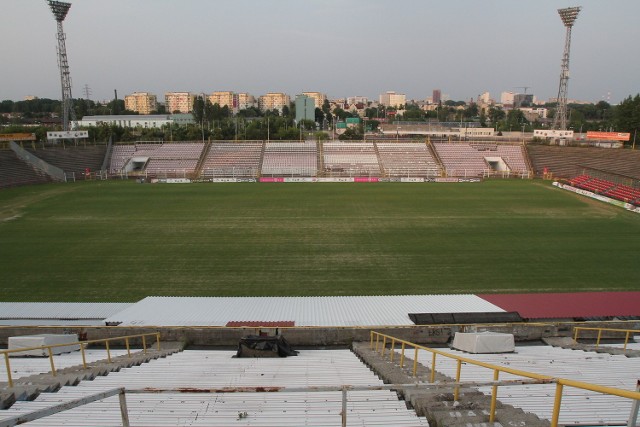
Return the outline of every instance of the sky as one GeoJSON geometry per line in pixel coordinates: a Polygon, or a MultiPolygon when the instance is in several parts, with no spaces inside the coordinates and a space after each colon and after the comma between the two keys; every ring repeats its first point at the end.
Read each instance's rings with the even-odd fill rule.
{"type": "MultiPolygon", "coordinates": [[[[257,97],[268,92],[285,92],[292,96],[307,90],[322,92],[333,98],[363,95],[374,101],[387,90],[405,94],[407,99],[424,100],[437,88],[454,100],[469,100],[488,90],[498,102],[502,91],[534,93],[541,101],[557,96],[565,33],[557,8],[583,6],[572,32],[569,98],[594,102],[604,100],[614,104],[640,91],[640,50],[636,47],[640,36],[640,0],[578,0],[570,3],[552,0],[396,0],[71,0],[72,5],[64,24],[74,97],[85,97],[85,84],[91,89],[90,99],[99,101],[113,98],[115,88],[120,98],[135,91],[155,93],[160,101],[169,90],[208,93],[227,90],[250,93],[257,97]]],[[[0,15],[0,99],[22,100],[27,95],[60,100],[61,90],[56,53],[56,24],[46,0],[2,0],[3,11],[0,15]]]]}

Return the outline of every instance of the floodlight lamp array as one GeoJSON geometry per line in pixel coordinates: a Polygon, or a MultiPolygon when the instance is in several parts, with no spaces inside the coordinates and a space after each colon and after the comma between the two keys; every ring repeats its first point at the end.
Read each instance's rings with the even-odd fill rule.
{"type": "Polygon", "coordinates": [[[56,19],[56,21],[60,22],[64,21],[70,7],[71,7],[71,3],[62,2],[53,0],[48,0],[49,5],[56,19]]]}
{"type": "Polygon", "coordinates": [[[577,18],[580,11],[582,7],[570,7],[572,8],[558,9],[558,12],[563,22],[566,27],[571,27],[574,23],[577,18]]]}

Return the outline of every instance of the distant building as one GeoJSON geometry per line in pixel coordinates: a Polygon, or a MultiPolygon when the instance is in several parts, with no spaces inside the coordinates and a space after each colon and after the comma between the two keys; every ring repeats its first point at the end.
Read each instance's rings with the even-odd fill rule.
{"type": "Polygon", "coordinates": [[[535,121],[541,119],[547,119],[548,113],[548,108],[520,108],[520,111],[522,111],[526,119],[530,121],[535,121]]]}
{"type": "Polygon", "coordinates": [[[513,92],[503,92],[502,91],[500,100],[501,104],[505,105],[512,106],[514,105],[514,101],[515,93],[513,92]]]}
{"type": "Polygon", "coordinates": [[[196,96],[188,92],[169,92],[165,94],[165,99],[166,111],[169,113],[179,112],[182,113],[188,113],[192,112],[194,103],[196,96]]]}
{"type": "Polygon", "coordinates": [[[296,122],[300,122],[302,120],[310,120],[315,122],[315,100],[307,95],[302,94],[297,96],[295,100],[296,114],[296,122]]]}
{"type": "Polygon", "coordinates": [[[322,106],[327,98],[325,94],[318,92],[303,92],[302,95],[304,95],[313,99],[315,103],[315,107],[313,108],[322,108],[322,106]]]}
{"type": "Polygon", "coordinates": [[[238,93],[238,110],[248,109],[249,108],[255,107],[258,105],[254,96],[248,93],[238,93]]]}
{"type": "Polygon", "coordinates": [[[173,124],[178,125],[184,125],[195,124],[195,120],[193,114],[189,113],[182,113],[178,114],[170,114],[169,118],[173,124]]]}
{"type": "Polygon", "coordinates": [[[134,128],[138,127],[149,128],[160,128],[165,125],[172,123],[170,115],[167,114],[163,115],[116,115],[94,116],[84,116],[82,120],[78,121],[80,126],[99,126],[104,124],[109,125],[114,125],[122,127],[127,127],[134,128]]]}
{"type": "Polygon", "coordinates": [[[85,116],[79,122],[79,126],[90,126],[113,125],[134,128],[140,127],[145,128],[161,128],[162,126],[170,124],[175,125],[185,125],[194,123],[193,115],[188,112],[183,114],[167,114],[145,115],[116,115],[94,116],[85,116]]]}
{"type": "Polygon", "coordinates": [[[27,101],[35,100],[40,99],[36,96],[30,95],[26,96],[25,96],[24,100],[27,101]]]}
{"type": "Polygon", "coordinates": [[[534,100],[534,95],[532,94],[515,94],[513,100],[513,104],[514,108],[529,107],[533,106],[534,100]]]}
{"type": "Polygon", "coordinates": [[[488,104],[492,103],[491,101],[490,93],[488,92],[484,92],[484,93],[478,96],[477,103],[480,104],[488,104]]]}
{"type": "Polygon", "coordinates": [[[361,96],[352,96],[354,97],[349,97],[346,99],[346,103],[351,105],[358,104],[362,104],[367,105],[369,101],[367,97],[361,96]]]}
{"type": "Polygon", "coordinates": [[[380,104],[390,107],[395,107],[397,108],[402,105],[406,105],[406,95],[397,93],[392,91],[389,91],[380,95],[380,104]]]}
{"type": "Polygon", "coordinates": [[[151,114],[151,112],[157,110],[157,96],[146,92],[135,92],[130,95],[126,95],[124,99],[125,105],[125,109],[131,111],[146,115],[151,114]]]}
{"type": "Polygon", "coordinates": [[[288,107],[290,103],[290,96],[283,93],[267,93],[266,95],[260,96],[259,101],[259,109],[262,111],[266,111],[275,109],[282,113],[284,105],[288,107]]]}
{"type": "Polygon", "coordinates": [[[432,103],[435,104],[440,104],[441,101],[442,103],[442,97],[441,90],[439,89],[434,89],[432,93],[432,103]]]}
{"type": "Polygon", "coordinates": [[[220,92],[214,92],[208,96],[208,100],[214,105],[217,104],[221,107],[227,106],[233,113],[237,113],[239,103],[238,94],[230,91],[222,91],[220,92]]]}

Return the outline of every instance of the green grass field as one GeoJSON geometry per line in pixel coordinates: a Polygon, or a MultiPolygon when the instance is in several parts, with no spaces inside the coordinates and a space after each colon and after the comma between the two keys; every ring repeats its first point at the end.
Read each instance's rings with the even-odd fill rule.
{"type": "Polygon", "coordinates": [[[0,301],[136,301],[148,295],[173,296],[357,295],[551,291],[636,290],[640,273],[640,216],[560,190],[539,181],[488,181],[478,184],[234,184],[146,185],[120,181],[34,186],[0,191],[0,301]]]}

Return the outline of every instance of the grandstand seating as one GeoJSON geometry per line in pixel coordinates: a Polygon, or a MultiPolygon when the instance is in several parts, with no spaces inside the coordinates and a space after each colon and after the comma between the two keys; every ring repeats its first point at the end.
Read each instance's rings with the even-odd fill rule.
{"type": "Polygon", "coordinates": [[[569,178],[581,174],[586,167],[627,176],[640,180],[640,150],[635,150],[579,147],[570,147],[550,146],[530,144],[527,148],[536,175],[542,175],[545,168],[556,177],[569,178]]]}
{"type": "Polygon", "coordinates": [[[266,143],[263,158],[261,174],[264,176],[303,176],[308,177],[317,175],[317,147],[315,142],[308,142],[272,142],[266,143]]]}
{"type": "Polygon", "coordinates": [[[89,145],[85,146],[81,145],[80,146],[54,147],[31,149],[25,147],[27,151],[48,163],[61,169],[67,173],[74,173],[75,179],[81,179],[85,178],[85,171],[88,169],[93,172],[101,169],[106,153],[106,145],[89,145]]]}
{"type": "Polygon", "coordinates": [[[484,176],[492,169],[486,158],[501,158],[506,165],[510,173],[522,174],[526,174],[528,171],[527,163],[521,146],[517,145],[508,145],[484,143],[434,143],[434,147],[442,162],[448,176],[484,176]]]}
{"type": "Polygon", "coordinates": [[[635,188],[625,185],[616,183],[612,181],[602,179],[583,174],[569,180],[569,182],[572,186],[603,195],[632,204],[640,205],[640,189],[635,188]]]}
{"type": "Polygon", "coordinates": [[[404,142],[375,142],[379,155],[381,164],[385,174],[391,177],[432,177],[440,175],[440,169],[428,148],[424,143],[404,142]]]}
{"type": "Polygon", "coordinates": [[[323,146],[324,165],[325,173],[331,176],[355,176],[359,175],[366,176],[380,176],[380,167],[373,143],[359,142],[325,142],[323,146]]]}
{"type": "Polygon", "coordinates": [[[6,188],[34,184],[51,182],[53,180],[48,176],[38,171],[17,157],[17,156],[12,150],[0,150],[0,188],[6,188]]]}
{"type": "MultiPolygon", "coordinates": [[[[491,354],[470,354],[455,350],[443,349],[444,352],[473,359],[482,362],[540,374],[631,390],[636,389],[636,376],[628,373],[637,369],[637,363],[634,359],[621,355],[599,354],[547,346],[537,346],[517,346],[515,353],[491,354]]],[[[630,413],[631,401],[623,398],[573,388],[565,389],[565,396],[562,400],[562,409],[560,413],[559,425],[606,425],[626,424],[630,413]]],[[[550,419],[552,414],[556,384],[534,384],[514,387],[501,387],[498,393],[500,401],[533,413],[542,418],[550,419]]],[[[462,372],[461,381],[490,381],[493,374],[492,370],[471,364],[465,364],[462,372]]],[[[455,360],[439,357],[437,367],[438,372],[455,378],[457,368],[455,360]]],[[[430,360],[431,353],[420,351],[419,360],[430,360]]],[[[500,374],[500,380],[510,380],[520,378],[509,374],[500,374]]],[[[480,387],[480,391],[486,394],[491,394],[491,387],[480,387]]]]}
{"type": "Polygon", "coordinates": [[[218,177],[257,177],[260,168],[263,146],[263,142],[253,142],[231,143],[222,142],[220,143],[212,143],[209,151],[202,165],[202,176],[207,178],[218,177]]]}
{"type": "Polygon", "coordinates": [[[122,146],[118,145],[114,146],[111,159],[111,165],[110,169],[112,173],[119,173],[131,158],[135,156],[148,157],[149,161],[145,169],[146,172],[153,175],[160,175],[164,173],[178,173],[193,174],[204,149],[204,143],[198,142],[187,142],[185,143],[170,143],[156,144],[140,143],[133,145],[122,146]]]}
{"type": "MultiPolygon", "coordinates": [[[[187,350],[168,357],[96,378],[92,381],[83,381],[76,386],[66,386],[54,393],[42,393],[33,401],[16,403],[0,415],[0,420],[120,387],[130,390],[147,388],[150,392],[145,394],[126,394],[129,417],[133,425],[174,426],[182,425],[203,426],[297,426],[306,425],[323,426],[340,425],[342,407],[340,391],[316,392],[291,392],[287,391],[258,393],[202,393],[206,389],[257,387],[281,387],[288,388],[334,386],[380,386],[384,383],[349,350],[302,350],[298,356],[285,358],[233,358],[235,351],[187,350]],[[179,393],[153,393],[154,388],[181,389],[179,393]],[[246,420],[240,415],[246,413],[246,420]]],[[[347,417],[348,425],[385,426],[428,426],[428,420],[417,416],[392,390],[372,390],[368,391],[349,391],[348,396],[347,417]]],[[[114,397],[73,409],[29,423],[35,426],[87,425],[89,419],[91,425],[120,425],[120,412],[118,398],[114,397]]]]}

